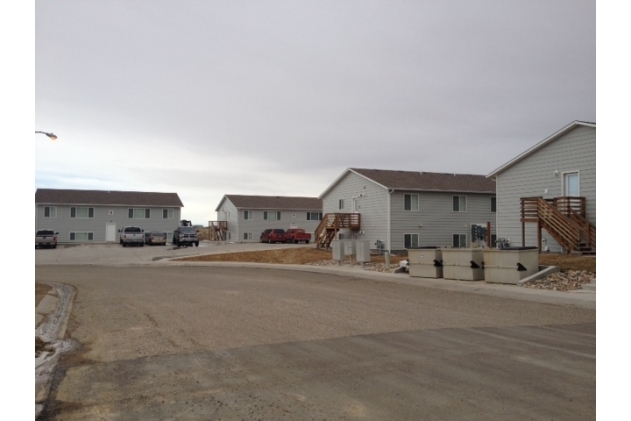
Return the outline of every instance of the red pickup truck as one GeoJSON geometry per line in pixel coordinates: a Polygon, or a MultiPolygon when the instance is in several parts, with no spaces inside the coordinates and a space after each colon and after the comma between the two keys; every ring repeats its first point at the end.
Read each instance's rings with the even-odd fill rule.
{"type": "Polygon", "coordinates": [[[311,237],[311,233],[306,233],[304,229],[288,229],[285,234],[285,242],[294,243],[304,242],[305,244],[309,244],[311,237]]]}
{"type": "Polygon", "coordinates": [[[286,242],[285,237],[285,231],[282,229],[267,229],[261,233],[260,240],[262,242],[274,243],[279,242],[283,243],[286,242]]]}

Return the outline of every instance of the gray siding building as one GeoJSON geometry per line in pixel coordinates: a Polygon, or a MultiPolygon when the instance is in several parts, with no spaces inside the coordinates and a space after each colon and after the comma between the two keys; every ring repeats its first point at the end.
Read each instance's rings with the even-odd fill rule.
{"type": "Polygon", "coordinates": [[[36,230],[49,229],[59,233],[58,238],[59,243],[88,243],[119,242],[118,230],[126,226],[138,226],[146,231],[159,231],[166,232],[170,242],[174,230],[179,226],[183,204],[176,193],[137,192],[125,191],[70,190],[53,189],[37,189],[35,195],[36,218],[35,222],[36,230]]]}
{"type": "Polygon", "coordinates": [[[266,229],[280,228],[286,230],[290,228],[300,228],[313,235],[315,229],[318,225],[322,216],[322,201],[314,197],[259,196],[227,194],[223,197],[216,209],[218,221],[227,221],[227,229],[224,240],[236,242],[260,242],[260,234],[266,229]]]}
{"type": "Polygon", "coordinates": [[[495,220],[495,182],[482,175],[453,174],[349,168],[320,195],[323,202],[323,213],[359,213],[361,217],[361,227],[360,231],[341,230],[338,238],[369,240],[373,250],[381,243],[385,250],[399,251],[412,247],[426,246],[469,247],[479,239],[472,234],[479,227],[486,229],[487,223],[495,220]]]}
{"type": "MultiPolygon", "coordinates": [[[[521,198],[540,197],[551,202],[556,198],[567,197],[585,197],[585,217],[592,224],[596,225],[596,123],[575,121],[550,136],[495,170],[486,176],[496,180],[497,188],[497,232],[499,237],[510,239],[512,245],[522,245],[521,198]]],[[[554,252],[565,251],[545,228],[542,232],[542,250],[554,252]]],[[[538,229],[536,223],[526,223],[525,228],[525,237],[524,242],[526,246],[538,246],[538,229]]]]}

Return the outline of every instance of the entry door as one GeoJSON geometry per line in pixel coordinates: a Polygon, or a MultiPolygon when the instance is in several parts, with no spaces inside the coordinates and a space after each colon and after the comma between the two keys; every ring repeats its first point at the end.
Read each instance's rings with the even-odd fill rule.
{"type": "Polygon", "coordinates": [[[570,173],[564,173],[564,196],[571,196],[575,197],[580,196],[579,179],[579,172],[574,172],[570,173]]]}
{"type": "Polygon", "coordinates": [[[105,241],[108,242],[115,242],[116,240],[116,223],[106,223],[105,241]]]}

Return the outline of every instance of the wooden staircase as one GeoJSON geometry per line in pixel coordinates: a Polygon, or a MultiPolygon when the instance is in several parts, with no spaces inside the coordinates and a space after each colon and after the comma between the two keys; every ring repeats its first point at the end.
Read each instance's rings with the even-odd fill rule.
{"type": "Polygon", "coordinates": [[[562,197],[551,199],[544,199],[540,197],[532,197],[530,198],[521,198],[522,245],[525,246],[525,228],[524,224],[530,222],[538,224],[538,243],[540,252],[542,242],[541,229],[545,229],[568,253],[587,254],[596,254],[596,230],[595,225],[588,221],[585,216],[585,197],[562,197]]]}
{"type": "Polygon", "coordinates": [[[226,237],[226,233],[228,228],[228,224],[227,221],[209,221],[209,241],[225,241],[226,237]]]}
{"type": "Polygon", "coordinates": [[[361,215],[357,213],[326,213],[323,217],[314,233],[316,247],[322,249],[328,250],[332,241],[336,238],[337,233],[342,229],[359,230],[361,226],[361,215]]]}

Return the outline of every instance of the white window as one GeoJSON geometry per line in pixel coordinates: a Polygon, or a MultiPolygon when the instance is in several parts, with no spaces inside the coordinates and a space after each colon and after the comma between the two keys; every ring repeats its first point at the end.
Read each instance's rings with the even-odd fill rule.
{"type": "Polygon", "coordinates": [[[70,238],[69,236],[70,241],[80,242],[89,241],[93,241],[93,233],[91,232],[70,232],[70,238]]]}
{"type": "Polygon", "coordinates": [[[495,213],[497,212],[496,209],[497,205],[496,202],[496,198],[497,197],[493,196],[490,198],[491,204],[491,212],[495,213]]]}
{"type": "Polygon", "coordinates": [[[453,234],[452,245],[452,247],[457,248],[465,248],[466,246],[466,234],[453,234]]]}
{"type": "Polygon", "coordinates": [[[131,219],[149,219],[150,217],[150,209],[148,208],[132,208],[128,209],[128,217],[131,219]]]}
{"type": "Polygon", "coordinates": [[[253,220],[253,211],[251,210],[245,210],[244,213],[244,220],[253,220]]]}
{"type": "Polygon", "coordinates": [[[453,209],[451,209],[455,212],[466,212],[466,196],[453,196],[453,209]]]}
{"type": "Polygon", "coordinates": [[[342,210],[344,209],[344,199],[339,199],[339,209],[342,210]]]}
{"type": "Polygon", "coordinates": [[[174,219],[174,209],[163,209],[162,211],[162,215],[163,219],[174,219]]]}
{"type": "Polygon", "coordinates": [[[70,217],[73,218],[93,218],[94,216],[94,208],[90,207],[71,207],[70,210],[70,217]]]}
{"type": "Polygon", "coordinates": [[[56,206],[45,206],[44,209],[44,217],[49,218],[56,218],[57,214],[57,210],[56,206]]]}
{"type": "Polygon", "coordinates": [[[575,196],[575,197],[580,195],[579,180],[579,172],[572,172],[570,173],[566,173],[563,175],[564,181],[564,188],[563,188],[565,196],[575,196]]]}
{"type": "Polygon", "coordinates": [[[417,194],[405,194],[404,197],[404,210],[407,211],[418,211],[419,209],[419,195],[417,194]]]}
{"type": "Polygon", "coordinates": [[[243,233],[243,240],[252,240],[252,233],[250,232],[246,233],[243,233]]]}
{"type": "Polygon", "coordinates": [[[279,211],[264,211],[264,218],[262,219],[270,221],[281,220],[281,212],[279,211]]]}
{"type": "Polygon", "coordinates": [[[419,245],[419,235],[417,234],[404,234],[404,246],[406,249],[418,247],[419,245]]]}
{"type": "Polygon", "coordinates": [[[307,220],[310,221],[318,221],[322,219],[322,212],[307,212],[307,220]]]}

